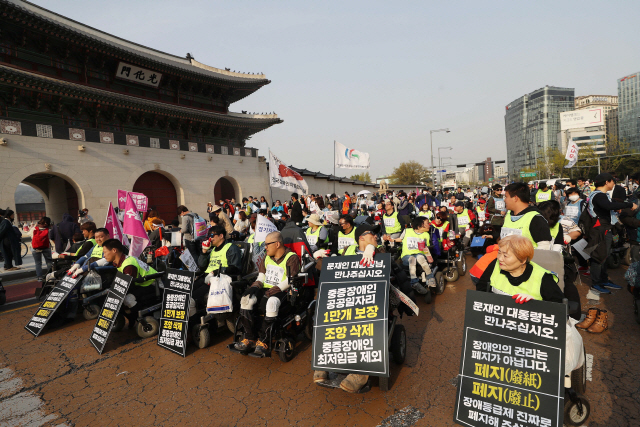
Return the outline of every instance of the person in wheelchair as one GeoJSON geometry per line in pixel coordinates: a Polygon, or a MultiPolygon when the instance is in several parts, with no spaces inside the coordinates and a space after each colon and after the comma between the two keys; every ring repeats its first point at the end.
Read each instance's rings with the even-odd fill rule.
{"type": "Polygon", "coordinates": [[[76,260],[72,267],[68,270],[67,274],[70,275],[74,278],[81,274],[85,273],[94,268],[98,265],[96,263],[92,269],[91,265],[103,258],[103,243],[110,238],[110,232],[105,228],[100,228],[95,231],[94,236],[96,243],[96,245],[92,247],[90,251],[83,256],[76,260]]]}
{"type": "Polygon", "coordinates": [[[214,277],[220,273],[232,276],[241,274],[242,270],[242,255],[240,249],[232,243],[225,241],[226,229],[220,224],[209,229],[209,234],[210,238],[202,243],[202,252],[198,260],[198,267],[205,272],[206,276],[199,278],[194,284],[194,289],[191,297],[195,300],[197,309],[202,310],[206,308],[210,285],[214,277]]]}
{"type": "Polygon", "coordinates": [[[427,259],[423,252],[426,247],[431,246],[431,239],[429,220],[423,216],[418,216],[411,221],[412,228],[407,228],[402,242],[402,248],[401,257],[403,265],[409,267],[410,280],[411,287],[420,294],[426,294],[429,290],[422,285],[416,274],[416,264],[419,264],[429,279],[433,277],[433,275],[427,259]]]}
{"type": "Polygon", "coordinates": [[[512,296],[518,303],[522,304],[533,299],[543,301],[562,303],[565,296],[559,286],[557,276],[532,261],[534,254],[534,248],[531,240],[523,236],[510,235],[501,239],[498,244],[498,258],[489,264],[476,285],[476,290],[512,296]]]}
{"type": "MultiPolygon", "coordinates": [[[[362,255],[360,263],[364,265],[369,265],[373,263],[374,256],[378,253],[386,253],[384,246],[378,246],[378,239],[376,234],[379,230],[379,226],[373,226],[367,223],[363,223],[356,228],[355,235],[357,243],[346,248],[341,251],[340,255],[344,256],[355,255],[362,255]]],[[[391,262],[391,270],[392,282],[396,286],[406,295],[413,300],[411,289],[406,273],[395,262],[391,262]]],[[[344,378],[340,384],[340,388],[350,393],[356,393],[368,382],[369,376],[358,374],[349,374],[344,378]]],[[[314,371],[313,379],[314,383],[321,383],[327,381],[329,372],[325,371],[314,371]]],[[[398,300],[397,307],[399,314],[405,313],[411,316],[413,312],[403,303],[398,300]]],[[[392,299],[396,295],[390,292],[392,299]]]]}
{"type": "Polygon", "coordinates": [[[235,349],[244,352],[254,349],[254,354],[263,355],[268,349],[268,343],[266,343],[266,331],[268,327],[277,317],[279,313],[287,311],[290,307],[287,298],[287,292],[289,288],[288,277],[296,277],[301,269],[301,261],[296,253],[284,245],[282,234],[278,232],[272,232],[266,236],[264,244],[266,248],[266,257],[258,265],[259,274],[256,280],[242,295],[240,310],[240,317],[245,333],[243,340],[235,344],[235,349]],[[264,321],[260,316],[264,314],[264,321]]]}

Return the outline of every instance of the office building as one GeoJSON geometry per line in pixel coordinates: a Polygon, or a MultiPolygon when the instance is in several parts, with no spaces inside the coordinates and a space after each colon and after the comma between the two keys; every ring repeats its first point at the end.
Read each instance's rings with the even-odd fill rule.
{"type": "Polygon", "coordinates": [[[538,158],[544,155],[548,149],[559,149],[557,135],[560,130],[560,112],[574,110],[575,89],[571,88],[565,88],[546,86],[528,94],[521,96],[506,106],[505,119],[508,170],[510,174],[515,174],[525,168],[536,168],[538,158]]]}
{"type": "Polygon", "coordinates": [[[494,168],[494,172],[495,178],[499,178],[503,177],[507,175],[505,168],[502,166],[495,166],[494,168]]]}
{"type": "Polygon", "coordinates": [[[639,130],[640,122],[640,102],[639,98],[640,94],[639,82],[640,80],[639,73],[635,73],[618,79],[618,99],[619,103],[618,108],[618,136],[620,140],[630,144],[630,148],[635,151],[640,150],[640,134],[639,130]]]}
{"type": "Polygon", "coordinates": [[[618,116],[618,108],[609,111],[606,118],[607,141],[611,140],[608,138],[615,139],[619,139],[619,135],[618,131],[619,127],[618,116]]]}
{"type": "Polygon", "coordinates": [[[611,95],[589,95],[587,96],[580,96],[575,98],[575,110],[582,110],[597,107],[602,108],[604,121],[603,130],[606,136],[615,133],[617,136],[617,122],[615,132],[607,126],[608,117],[612,112],[617,110],[618,106],[618,97],[611,95]]]}

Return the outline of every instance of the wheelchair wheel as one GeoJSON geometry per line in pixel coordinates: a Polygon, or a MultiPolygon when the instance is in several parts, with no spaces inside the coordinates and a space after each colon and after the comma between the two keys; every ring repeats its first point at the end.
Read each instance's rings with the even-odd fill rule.
{"type": "Polygon", "coordinates": [[[198,348],[203,349],[209,346],[211,340],[210,333],[208,327],[199,327],[194,327],[192,332],[192,336],[194,343],[198,348]]]}
{"type": "Polygon", "coordinates": [[[579,394],[585,394],[586,390],[587,383],[586,382],[587,365],[586,356],[586,350],[583,345],[584,362],[582,366],[576,369],[571,372],[571,387],[579,394]]]}
{"type": "Polygon", "coordinates": [[[400,365],[404,363],[406,356],[406,331],[404,325],[396,325],[394,332],[391,338],[390,350],[392,354],[393,359],[396,364],[400,365]]]}
{"type": "Polygon", "coordinates": [[[289,361],[293,358],[294,354],[294,347],[292,341],[287,338],[283,338],[282,341],[282,346],[281,350],[278,351],[278,355],[281,361],[285,363],[289,361]]]}
{"type": "Polygon", "coordinates": [[[304,332],[307,339],[311,341],[313,340],[313,331],[314,321],[315,321],[313,313],[308,313],[307,322],[305,326],[304,332]]]}
{"type": "Polygon", "coordinates": [[[584,424],[587,420],[590,414],[590,405],[587,399],[583,395],[578,394],[577,396],[582,406],[581,410],[577,403],[572,402],[570,398],[565,398],[564,413],[564,420],[565,424],[572,426],[580,426],[584,424]]]}
{"type": "Polygon", "coordinates": [[[226,325],[229,331],[233,334],[235,334],[235,323],[236,319],[232,317],[227,317],[226,321],[226,325]]]}
{"type": "Polygon", "coordinates": [[[630,247],[625,251],[624,260],[624,264],[630,266],[633,261],[631,255],[631,247],[630,247]]]}
{"type": "Polygon", "coordinates": [[[466,257],[463,252],[462,257],[462,259],[457,261],[456,264],[459,277],[461,277],[465,275],[467,271],[467,266],[466,257]]]}
{"type": "Polygon", "coordinates": [[[25,258],[27,256],[28,252],[28,246],[23,242],[21,242],[21,258],[25,258]]]}
{"type": "Polygon", "coordinates": [[[442,272],[437,272],[435,275],[436,287],[435,289],[436,295],[440,295],[444,292],[445,286],[445,280],[444,276],[442,272]]]}
{"type": "Polygon", "coordinates": [[[620,265],[620,256],[616,253],[611,253],[607,259],[607,267],[610,269],[615,269],[619,267],[620,265]]]}
{"type": "Polygon", "coordinates": [[[114,332],[119,332],[123,330],[125,326],[126,321],[124,315],[120,313],[116,318],[113,325],[112,330],[114,332]]]}
{"type": "Polygon", "coordinates": [[[459,275],[458,270],[456,267],[447,267],[444,272],[444,277],[447,282],[454,282],[458,280],[459,279],[459,275]]]}
{"type": "MultiPolygon", "coordinates": [[[[100,307],[94,304],[91,304],[83,309],[83,317],[87,320],[93,320],[97,319],[100,312],[100,307]]],[[[115,329],[115,324],[114,327],[115,329]]]]}
{"type": "Polygon", "coordinates": [[[159,323],[154,317],[150,316],[146,316],[143,320],[145,322],[137,322],[137,333],[139,337],[144,338],[149,338],[154,336],[158,334],[159,328],[159,323]]]}
{"type": "Polygon", "coordinates": [[[380,376],[379,379],[379,387],[381,391],[387,392],[389,389],[389,378],[387,377],[380,376]]]}

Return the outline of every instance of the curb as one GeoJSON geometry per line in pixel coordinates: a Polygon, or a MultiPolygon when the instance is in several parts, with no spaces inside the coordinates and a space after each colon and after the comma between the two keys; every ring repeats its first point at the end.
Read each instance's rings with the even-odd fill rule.
{"type": "Polygon", "coordinates": [[[25,269],[23,270],[14,271],[8,272],[0,273],[0,278],[5,281],[11,281],[23,279],[32,277],[36,277],[35,269],[25,269]]]}

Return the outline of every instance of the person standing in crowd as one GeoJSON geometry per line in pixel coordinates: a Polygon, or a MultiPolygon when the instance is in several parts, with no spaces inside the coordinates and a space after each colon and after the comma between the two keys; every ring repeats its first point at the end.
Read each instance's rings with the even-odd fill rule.
{"type": "Polygon", "coordinates": [[[591,193],[591,189],[588,182],[589,181],[584,178],[578,178],[577,183],[577,185],[580,190],[583,197],[584,198],[588,198],[591,193]]]}
{"type": "Polygon", "coordinates": [[[520,182],[509,184],[505,189],[505,206],[508,212],[505,217],[503,226],[501,230],[501,238],[514,234],[526,237],[532,242],[534,248],[545,249],[551,249],[552,237],[547,222],[536,207],[529,206],[530,198],[530,191],[527,184],[520,182]]]}
{"type": "Polygon", "coordinates": [[[348,193],[348,192],[345,191],[342,203],[341,211],[342,215],[344,215],[348,214],[351,204],[351,199],[348,193]]]}
{"type": "Polygon", "coordinates": [[[618,215],[616,211],[630,208],[634,211],[638,208],[637,204],[629,202],[612,202],[607,192],[614,190],[615,182],[613,176],[608,173],[602,173],[595,177],[595,190],[590,195],[587,207],[592,223],[590,228],[585,231],[588,244],[585,251],[591,255],[591,286],[594,291],[605,294],[610,294],[609,289],[620,289],[622,287],[610,281],[607,271],[606,259],[610,255],[613,236],[611,229],[618,221],[618,215]]]}
{"type": "Polygon", "coordinates": [[[68,213],[64,213],[62,221],[54,227],[52,227],[49,233],[49,238],[55,242],[55,251],[60,254],[66,251],[67,246],[73,244],[73,236],[78,233],[81,233],[80,226],[68,213]]]}
{"type": "Polygon", "coordinates": [[[486,212],[488,212],[491,225],[495,226],[502,227],[506,213],[506,209],[504,200],[503,195],[503,187],[499,184],[495,184],[493,187],[493,194],[488,200],[486,204],[486,212]]]}
{"type": "Polygon", "coordinates": [[[79,213],[78,223],[81,225],[87,222],[94,222],[93,218],[88,214],[89,210],[87,208],[80,210],[79,213]]]}
{"type": "Polygon", "coordinates": [[[194,224],[194,218],[187,207],[183,205],[179,205],[177,209],[178,216],[180,217],[180,230],[183,235],[183,242],[185,247],[190,253],[193,259],[196,260],[199,254],[195,237],[193,234],[194,224]]]}
{"type": "Polygon", "coordinates": [[[250,224],[245,212],[241,211],[239,214],[239,218],[237,222],[235,224],[233,229],[238,232],[240,236],[239,237],[243,240],[248,235],[249,231],[250,224]]]}
{"type": "Polygon", "coordinates": [[[285,211],[284,210],[280,200],[276,200],[271,210],[272,215],[281,214],[285,211]]]}
{"type": "Polygon", "coordinates": [[[297,224],[299,224],[303,221],[302,207],[299,201],[299,197],[298,193],[293,193],[291,196],[291,209],[290,216],[292,221],[297,224]]]}
{"type": "MultiPolygon", "coordinates": [[[[226,238],[229,239],[234,230],[234,227],[229,218],[219,205],[213,205],[213,213],[218,219],[218,224],[224,227],[226,231],[226,238]]],[[[246,218],[246,211],[245,213],[245,220],[246,218]]]]}
{"type": "Polygon", "coordinates": [[[7,210],[0,221],[0,250],[2,253],[4,260],[4,271],[10,271],[19,270],[22,264],[22,260],[20,252],[20,238],[14,229],[13,222],[15,219],[15,213],[11,210],[7,210]]]}
{"type": "Polygon", "coordinates": [[[39,282],[43,281],[42,260],[44,258],[47,268],[50,268],[52,264],[52,257],[49,236],[49,230],[51,227],[51,218],[44,216],[37,224],[32,233],[32,255],[34,259],[37,279],[39,282]]]}
{"type": "Polygon", "coordinates": [[[209,219],[210,220],[212,219],[213,213],[213,206],[212,202],[208,202],[207,205],[207,211],[209,219]]]}
{"type": "Polygon", "coordinates": [[[269,206],[269,204],[266,200],[265,196],[261,196],[260,199],[260,209],[268,210],[269,206]]]}
{"type": "Polygon", "coordinates": [[[540,182],[536,193],[534,199],[536,204],[541,203],[545,201],[554,200],[554,196],[552,190],[548,188],[547,183],[545,182],[540,182]]]}

